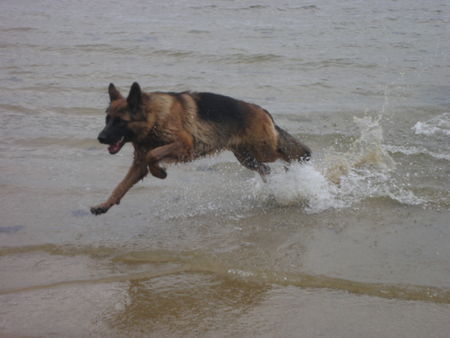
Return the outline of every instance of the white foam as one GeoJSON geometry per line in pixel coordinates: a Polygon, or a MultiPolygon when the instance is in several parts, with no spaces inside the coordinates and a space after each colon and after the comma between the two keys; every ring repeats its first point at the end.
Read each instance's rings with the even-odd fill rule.
{"type": "Polygon", "coordinates": [[[271,199],[281,206],[300,205],[304,206],[307,212],[316,213],[327,209],[344,207],[337,197],[338,191],[336,186],[332,183],[318,170],[311,164],[296,164],[289,167],[287,172],[283,169],[273,173],[268,177],[267,183],[260,183],[255,185],[255,196],[261,200],[271,199]]]}
{"type": "Polygon", "coordinates": [[[450,136],[450,113],[446,113],[439,115],[424,122],[418,121],[412,128],[417,135],[437,135],[441,134],[450,136]]]}

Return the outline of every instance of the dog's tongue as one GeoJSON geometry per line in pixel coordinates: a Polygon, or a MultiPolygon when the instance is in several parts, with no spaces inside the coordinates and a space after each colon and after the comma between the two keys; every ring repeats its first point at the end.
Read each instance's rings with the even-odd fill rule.
{"type": "Polygon", "coordinates": [[[117,144],[111,145],[108,147],[108,151],[112,154],[117,153],[120,149],[120,144],[116,143],[117,144]]]}
{"type": "Polygon", "coordinates": [[[116,142],[116,143],[109,146],[108,149],[109,153],[111,154],[115,154],[120,151],[120,150],[123,145],[123,138],[116,142]]]}

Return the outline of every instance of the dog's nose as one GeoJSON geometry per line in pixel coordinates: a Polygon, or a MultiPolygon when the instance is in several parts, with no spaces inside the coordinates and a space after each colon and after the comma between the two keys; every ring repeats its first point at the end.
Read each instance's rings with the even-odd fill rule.
{"type": "Polygon", "coordinates": [[[103,144],[106,144],[107,143],[107,139],[103,133],[100,133],[98,136],[98,141],[103,144]]]}

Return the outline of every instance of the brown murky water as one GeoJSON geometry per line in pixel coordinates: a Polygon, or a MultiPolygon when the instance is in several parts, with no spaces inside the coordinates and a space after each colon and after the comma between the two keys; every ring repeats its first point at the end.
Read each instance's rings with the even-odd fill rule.
{"type": "Polygon", "coordinates": [[[0,335],[8,337],[369,337],[449,337],[450,328],[450,88],[450,57],[449,42],[450,7],[446,1],[372,3],[353,1],[300,4],[294,1],[243,2],[223,0],[208,4],[200,1],[130,2],[102,1],[22,1],[0,3],[0,111],[2,116],[0,150],[0,335]],[[309,165],[293,166],[287,173],[281,164],[276,164],[267,184],[239,165],[230,153],[169,168],[167,180],[148,178],[134,187],[118,206],[99,218],[89,214],[89,207],[102,201],[127,171],[132,154],[129,146],[113,157],[95,139],[103,124],[107,85],[112,81],[126,93],[132,81],[139,81],[146,90],[209,90],[260,104],[270,111],[279,124],[313,148],[314,158],[309,165]]]}

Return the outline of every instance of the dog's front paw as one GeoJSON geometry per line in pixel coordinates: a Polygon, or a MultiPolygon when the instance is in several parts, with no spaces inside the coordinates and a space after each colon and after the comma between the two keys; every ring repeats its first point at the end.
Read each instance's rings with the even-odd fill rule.
{"type": "Polygon", "coordinates": [[[97,206],[91,207],[90,210],[92,214],[97,215],[103,214],[107,212],[109,210],[110,206],[104,203],[97,206]]]}
{"type": "Polygon", "coordinates": [[[156,177],[161,179],[165,179],[167,177],[167,173],[165,169],[156,165],[149,165],[149,169],[152,175],[156,177]]]}

